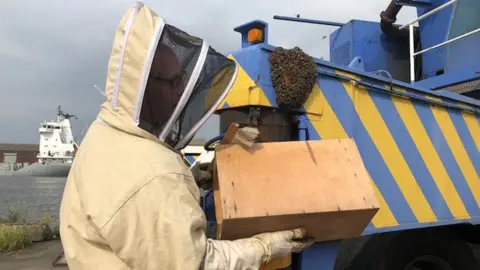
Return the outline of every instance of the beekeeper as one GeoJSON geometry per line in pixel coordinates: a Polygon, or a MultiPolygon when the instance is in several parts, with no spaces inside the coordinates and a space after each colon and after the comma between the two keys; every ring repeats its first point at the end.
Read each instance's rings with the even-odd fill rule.
{"type": "Polygon", "coordinates": [[[60,214],[60,233],[66,259],[70,269],[169,269],[256,269],[262,264],[274,258],[297,252],[309,245],[294,240],[305,236],[305,232],[300,229],[262,234],[249,238],[231,241],[208,240],[205,235],[206,220],[199,203],[199,190],[193,176],[178,150],[184,148],[226,95],[236,75],[236,64],[214,50],[202,39],[192,36],[170,25],[141,3],[136,3],[122,18],[114,39],[106,83],[107,100],[101,107],[97,120],[92,124],[82,143],[68,177],[62,200],[60,214]]]}

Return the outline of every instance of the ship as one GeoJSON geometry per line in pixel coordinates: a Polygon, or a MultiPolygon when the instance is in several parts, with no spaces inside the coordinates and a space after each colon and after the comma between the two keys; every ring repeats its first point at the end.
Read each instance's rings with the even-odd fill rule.
{"type": "Polygon", "coordinates": [[[74,115],[62,112],[61,106],[58,106],[57,111],[57,117],[55,121],[45,121],[41,123],[38,130],[40,135],[39,148],[37,157],[37,161],[12,173],[13,176],[31,176],[54,177],[67,177],[79,146],[75,140],[72,131],[70,119],[79,119],[74,115]]]}

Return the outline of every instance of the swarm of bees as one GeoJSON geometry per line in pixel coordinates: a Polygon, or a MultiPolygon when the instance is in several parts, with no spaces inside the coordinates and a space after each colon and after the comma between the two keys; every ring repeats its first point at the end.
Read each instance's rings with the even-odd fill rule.
{"type": "Polygon", "coordinates": [[[291,49],[285,49],[278,47],[271,53],[269,59],[270,63],[272,84],[276,92],[276,100],[279,107],[286,108],[292,110],[301,108],[308,98],[314,86],[317,74],[317,68],[313,58],[308,55],[299,48],[295,47],[291,49]]]}

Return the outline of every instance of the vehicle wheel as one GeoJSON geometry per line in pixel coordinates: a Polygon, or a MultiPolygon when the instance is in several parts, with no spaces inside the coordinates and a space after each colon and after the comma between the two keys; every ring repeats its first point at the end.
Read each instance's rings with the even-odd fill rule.
{"type": "Polygon", "coordinates": [[[471,250],[467,244],[453,232],[447,228],[429,228],[425,229],[421,229],[373,235],[369,241],[355,259],[350,269],[353,270],[455,270],[479,270],[480,266],[471,250]]]}

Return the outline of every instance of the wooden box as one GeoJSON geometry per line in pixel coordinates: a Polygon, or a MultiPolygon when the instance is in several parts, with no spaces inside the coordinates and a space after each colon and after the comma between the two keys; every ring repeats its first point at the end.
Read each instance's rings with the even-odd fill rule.
{"type": "Polygon", "coordinates": [[[378,210],[379,205],[369,177],[355,143],[350,139],[331,140],[257,143],[249,151],[238,145],[220,145],[216,151],[216,170],[214,174],[214,194],[216,211],[218,238],[230,240],[253,236],[258,233],[303,227],[307,229],[309,237],[313,237],[317,242],[343,239],[360,236],[378,210]]]}

